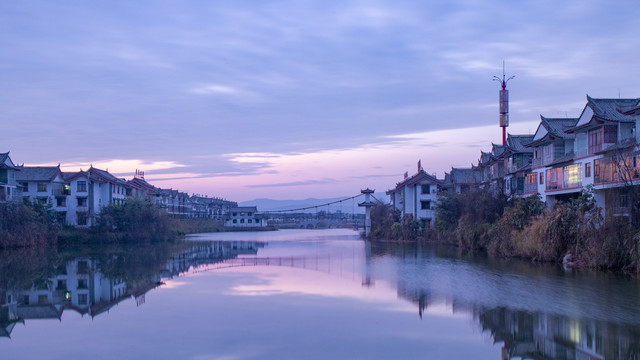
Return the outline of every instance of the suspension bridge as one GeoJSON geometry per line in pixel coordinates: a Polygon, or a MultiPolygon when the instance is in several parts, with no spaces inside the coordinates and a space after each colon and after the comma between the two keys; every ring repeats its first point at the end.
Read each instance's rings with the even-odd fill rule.
{"type": "Polygon", "coordinates": [[[340,227],[343,228],[364,228],[367,233],[370,227],[370,208],[376,204],[371,200],[372,196],[379,204],[381,201],[373,196],[374,191],[369,189],[360,191],[362,193],[349,197],[317,205],[313,205],[282,210],[276,210],[262,211],[261,214],[266,217],[269,225],[278,228],[304,228],[309,229],[332,228],[340,227]],[[356,206],[365,208],[364,214],[356,214],[356,206]],[[345,213],[342,208],[347,209],[350,205],[351,209],[351,213],[345,213]],[[365,197],[363,202],[357,203],[356,198],[365,197]]]}

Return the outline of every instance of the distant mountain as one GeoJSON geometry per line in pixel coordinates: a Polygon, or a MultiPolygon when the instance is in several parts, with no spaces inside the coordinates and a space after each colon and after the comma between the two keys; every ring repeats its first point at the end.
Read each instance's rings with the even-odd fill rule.
{"type": "MultiPolygon", "coordinates": [[[[326,198],[322,199],[312,198],[301,200],[276,200],[263,198],[240,202],[238,206],[256,206],[259,211],[276,211],[298,209],[306,208],[308,209],[295,211],[302,212],[313,213],[317,211],[325,211],[334,212],[341,211],[344,213],[364,213],[364,208],[358,207],[358,203],[365,201],[363,196],[333,204],[327,206],[326,204],[340,201],[349,198],[345,196],[346,197],[326,198]]],[[[388,196],[375,193],[375,197],[385,202],[388,202],[388,196]]]]}

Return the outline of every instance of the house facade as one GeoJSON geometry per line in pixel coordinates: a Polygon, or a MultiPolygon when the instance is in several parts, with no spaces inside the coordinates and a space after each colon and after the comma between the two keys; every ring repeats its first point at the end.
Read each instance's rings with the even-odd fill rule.
{"type": "Polygon", "coordinates": [[[548,206],[577,197],[586,189],[592,189],[596,205],[604,209],[605,213],[617,216],[630,216],[630,188],[640,185],[640,136],[637,130],[640,117],[640,98],[618,99],[600,99],[587,96],[587,102],[578,118],[552,118],[541,116],[539,125],[534,135],[509,135],[505,146],[492,144],[491,152],[482,152],[477,166],[466,169],[453,169],[445,175],[445,188],[459,193],[474,186],[500,191],[510,196],[527,196],[538,193],[548,206]]]}
{"type": "Polygon", "coordinates": [[[435,209],[438,193],[443,189],[443,180],[439,180],[433,175],[427,173],[420,167],[418,173],[410,177],[406,176],[404,180],[396,184],[395,188],[387,191],[386,194],[390,196],[392,206],[394,210],[399,210],[402,216],[411,215],[413,218],[422,222],[424,226],[431,226],[435,217],[435,209]]]}
{"type": "Polygon", "coordinates": [[[9,151],[5,153],[0,153],[0,202],[17,201],[22,199],[21,191],[18,187],[15,178],[16,174],[19,170],[12,161],[9,155],[9,151]]]}
{"type": "Polygon", "coordinates": [[[16,175],[16,182],[22,190],[22,197],[32,202],[37,202],[48,206],[56,212],[58,219],[62,224],[66,223],[67,211],[67,199],[70,194],[70,189],[68,184],[66,184],[62,173],[59,166],[46,166],[40,167],[18,166],[19,170],[16,175]]]}
{"type": "Polygon", "coordinates": [[[263,227],[267,226],[267,222],[265,217],[258,213],[257,207],[253,206],[247,206],[243,207],[234,207],[230,208],[229,213],[225,221],[225,226],[230,227],[263,227]]]}

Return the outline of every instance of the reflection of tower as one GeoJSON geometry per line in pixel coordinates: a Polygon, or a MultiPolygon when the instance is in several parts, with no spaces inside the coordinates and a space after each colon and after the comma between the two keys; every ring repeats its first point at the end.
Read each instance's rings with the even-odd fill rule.
{"type": "Polygon", "coordinates": [[[501,89],[499,92],[499,126],[502,127],[502,145],[505,146],[506,144],[506,129],[509,125],[509,95],[508,91],[506,87],[507,82],[516,76],[511,76],[505,80],[505,76],[504,61],[503,62],[503,74],[501,79],[494,75],[493,80],[501,82],[501,89]]]}
{"type": "Polygon", "coordinates": [[[362,280],[362,285],[368,287],[370,287],[374,285],[374,281],[373,281],[370,273],[371,263],[371,243],[367,241],[366,243],[365,241],[365,276],[362,280]]]}

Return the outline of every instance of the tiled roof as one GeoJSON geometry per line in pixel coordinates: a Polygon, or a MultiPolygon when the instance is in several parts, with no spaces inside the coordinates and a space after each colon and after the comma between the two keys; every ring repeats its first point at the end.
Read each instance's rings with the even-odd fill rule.
{"type": "Polygon", "coordinates": [[[480,173],[473,168],[452,168],[449,174],[450,181],[455,184],[471,184],[480,183],[480,173]]]}
{"type": "Polygon", "coordinates": [[[575,135],[566,133],[567,130],[573,128],[577,123],[579,119],[577,118],[547,118],[541,115],[541,123],[549,133],[555,137],[565,139],[570,139],[575,138],[575,135]]]}
{"type": "Polygon", "coordinates": [[[425,179],[429,179],[436,184],[442,184],[442,181],[438,179],[433,175],[426,173],[422,168],[419,172],[412,176],[407,178],[400,182],[396,184],[395,188],[387,191],[387,194],[392,193],[398,191],[401,187],[415,184],[425,179]]]}
{"type": "Polygon", "coordinates": [[[82,176],[87,177],[87,173],[83,171],[78,171],[80,172],[62,172],[63,180],[64,178],[65,182],[68,182],[79,176],[82,176]]]}
{"type": "Polygon", "coordinates": [[[59,167],[57,166],[37,167],[19,166],[18,169],[21,170],[15,174],[16,181],[52,181],[59,174],[61,174],[59,167]]]}
{"type": "Polygon", "coordinates": [[[0,168],[6,167],[9,168],[13,169],[18,170],[17,168],[13,163],[10,157],[9,156],[9,152],[5,152],[7,153],[0,153],[0,168]]]}
{"type": "Polygon", "coordinates": [[[554,159],[551,163],[547,164],[547,166],[551,166],[566,163],[572,161],[576,155],[572,152],[569,153],[564,155],[558,158],[554,159]]]}
{"type": "Polygon", "coordinates": [[[595,116],[601,119],[612,121],[631,122],[635,120],[631,115],[625,115],[625,112],[632,110],[640,106],[640,98],[620,99],[600,99],[592,98],[587,95],[587,104],[593,111],[595,116]]]}
{"type": "Polygon", "coordinates": [[[101,178],[105,181],[113,183],[122,185],[126,185],[126,181],[122,179],[116,177],[109,173],[108,171],[95,168],[96,167],[91,167],[89,170],[90,173],[96,175],[101,178]]]}
{"type": "Polygon", "coordinates": [[[512,152],[519,153],[532,153],[533,149],[525,146],[533,141],[534,135],[516,135],[508,134],[507,139],[507,145],[512,152]]]}

